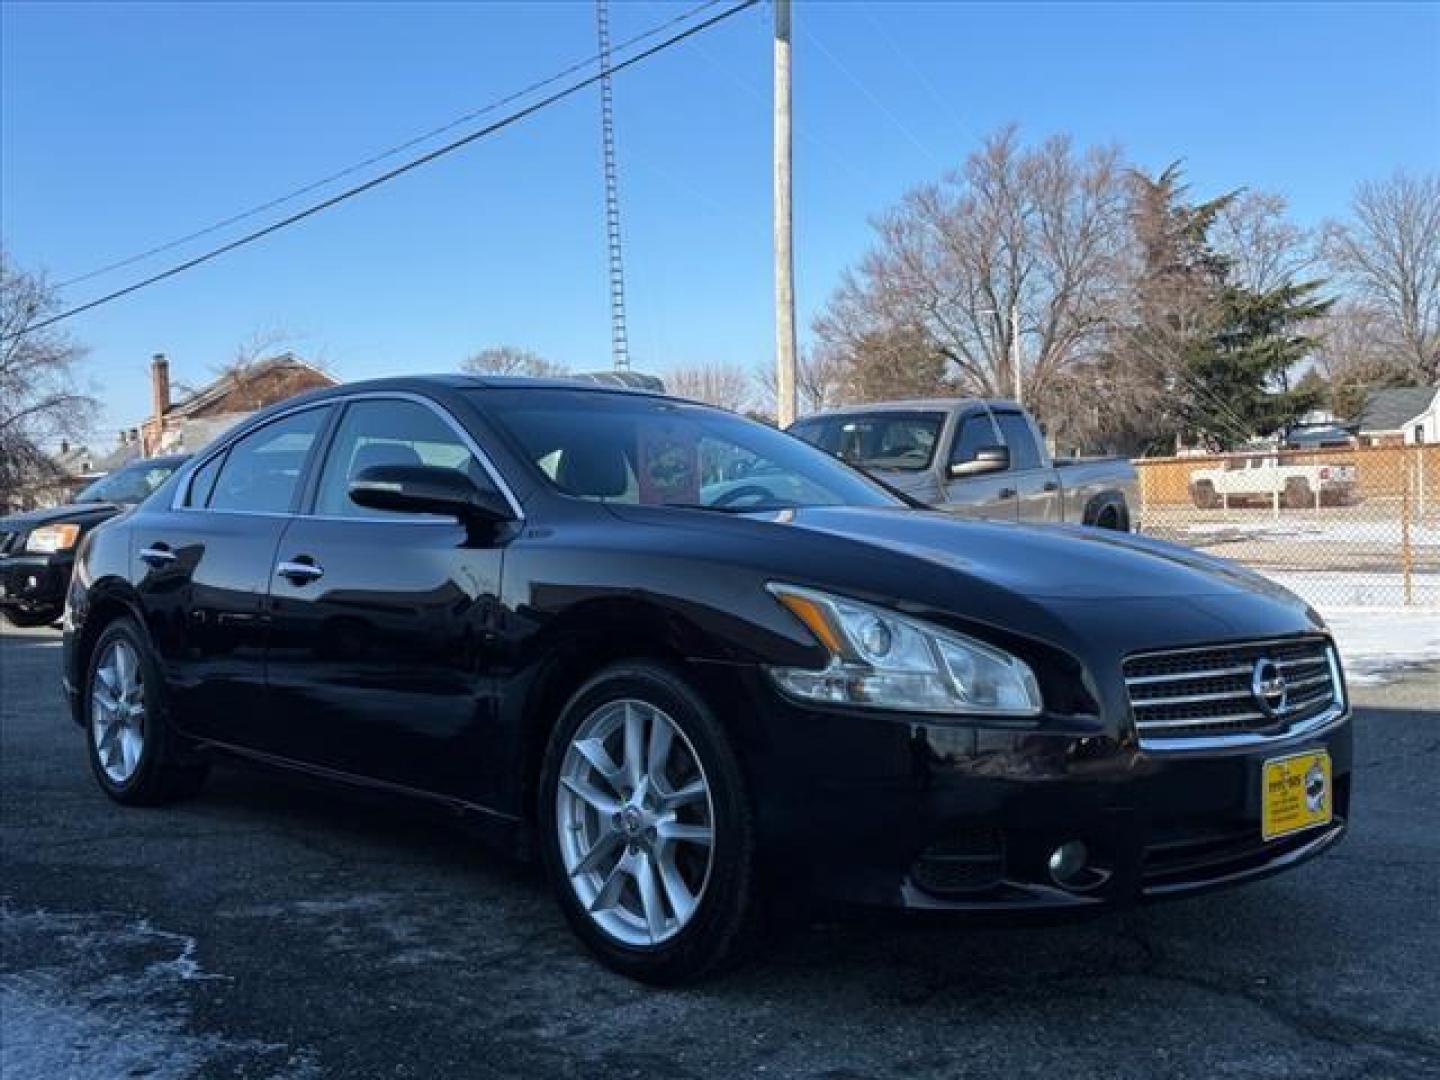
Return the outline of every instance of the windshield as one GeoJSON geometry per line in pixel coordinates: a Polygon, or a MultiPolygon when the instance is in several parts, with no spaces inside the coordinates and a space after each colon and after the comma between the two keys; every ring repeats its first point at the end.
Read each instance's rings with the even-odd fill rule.
{"type": "Polygon", "coordinates": [[[790,428],[793,434],[851,464],[868,469],[918,471],[928,468],[932,462],[944,419],[943,414],[930,412],[884,412],[868,414],[849,413],[801,420],[790,428]]]}
{"type": "Polygon", "coordinates": [[[555,488],[573,497],[633,504],[685,506],[742,513],[805,506],[894,506],[903,504],[873,482],[821,452],[773,428],[717,409],[660,398],[563,390],[493,390],[476,391],[480,403],[521,452],[555,488]]]}
{"type": "Polygon", "coordinates": [[[101,502],[124,504],[137,504],[146,498],[174,473],[181,463],[178,459],[164,462],[152,461],[138,461],[126,466],[95,481],[82,490],[75,500],[80,503],[101,502]]]}

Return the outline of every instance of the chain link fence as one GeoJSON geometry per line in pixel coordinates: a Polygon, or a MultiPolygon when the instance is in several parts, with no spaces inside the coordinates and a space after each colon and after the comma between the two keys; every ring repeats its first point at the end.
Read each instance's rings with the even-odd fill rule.
{"type": "Polygon", "coordinates": [[[1142,493],[1143,531],[1245,564],[1280,582],[1318,607],[1440,610],[1440,445],[1397,446],[1261,452],[1137,461],[1142,493]]]}

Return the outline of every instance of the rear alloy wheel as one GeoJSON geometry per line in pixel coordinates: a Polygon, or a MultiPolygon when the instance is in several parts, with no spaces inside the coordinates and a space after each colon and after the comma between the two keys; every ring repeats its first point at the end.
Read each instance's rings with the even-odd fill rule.
{"type": "Polygon", "coordinates": [[[542,780],[541,822],[546,861],[564,911],[578,934],[607,965],[633,977],[658,984],[695,979],[736,957],[755,924],[752,881],[753,833],[741,773],[724,731],[695,693],[674,673],[657,665],[636,663],[610,668],[580,690],[567,707],[552,736],[542,780]]]}
{"type": "Polygon", "coordinates": [[[148,654],[146,641],[136,625],[125,617],[110,624],[101,634],[92,653],[85,685],[85,714],[88,754],[93,773],[105,794],[125,805],[155,805],[193,794],[202,784],[209,767],[203,762],[185,760],[182,747],[168,727],[158,670],[148,654]]]}
{"type": "Polygon", "coordinates": [[[131,779],[138,767],[144,750],[145,722],[144,688],[139,669],[139,659],[130,643],[121,636],[112,639],[98,657],[90,691],[90,722],[91,736],[101,768],[114,784],[123,785],[131,779]]]}

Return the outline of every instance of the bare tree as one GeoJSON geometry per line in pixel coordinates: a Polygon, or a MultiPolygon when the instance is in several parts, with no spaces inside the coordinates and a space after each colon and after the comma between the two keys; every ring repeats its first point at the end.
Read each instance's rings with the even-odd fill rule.
{"type": "Polygon", "coordinates": [[[43,276],[27,273],[12,263],[4,249],[0,247],[0,504],[14,504],[22,487],[53,475],[53,467],[43,447],[49,440],[83,434],[94,418],[98,403],[79,389],[75,368],[87,351],[62,331],[29,329],[61,306],[59,297],[43,276]]]}
{"type": "Polygon", "coordinates": [[[1430,385],[1440,380],[1440,172],[1414,176],[1400,171],[1387,180],[1361,183],[1352,199],[1350,221],[1326,223],[1323,252],[1332,270],[1350,284],[1361,301],[1380,317],[1381,342],[1401,361],[1413,379],[1430,385]]]}
{"type": "Polygon", "coordinates": [[[533,351],[509,345],[487,346],[461,362],[462,371],[473,374],[508,375],[538,377],[560,377],[569,373],[564,365],[552,361],[533,351]]]}
{"type": "MultiPolygon", "coordinates": [[[[847,358],[834,349],[826,348],[803,349],[797,360],[796,384],[800,411],[806,413],[823,410],[851,401],[850,366],[847,358]]],[[[759,399],[751,405],[764,410],[773,410],[777,395],[775,365],[769,361],[756,367],[754,382],[759,388],[759,399]]]]}
{"type": "Polygon", "coordinates": [[[1119,263],[1127,228],[1125,191],[1118,149],[1106,146],[1077,153],[1063,136],[1027,149],[1012,126],[990,137],[959,170],[907,194],[899,205],[876,221],[877,244],[845,279],[814,327],[821,346],[855,358],[870,354],[907,367],[890,373],[907,385],[924,384],[939,360],[940,389],[1009,397],[1014,386],[1010,316],[1012,304],[1019,309],[1026,395],[1044,396],[1045,387],[1063,370],[1098,351],[1117,290],[1119,263]],[[896,354],[899,348],[921,350],[909,359],[896,354]]]}
{"type": "Polygon", "coordinates": [[[1316,366],[1330,387],[1330,408],[1343,419],[1357,416],[1370,388],[1405,384],[1410,378],[1407,367],[1385,343],[1386,316],[1362,302],[1352,300],[1336,305],[1326,316],[1319,331],[1320,344],[1315,355],[1316,366]]]}
{"type": "Polygon", "coordinates": [[[1211,240],[1216,250],[1229,261],[1229,281],[1255,292],[1267,292],[1313,272],[1319,260],[1317,237],[1288,219],[1288,204],[1283,196],[1269,192],[1243,191],[1219,207],[1211,232],[1211,240]]]}
{"type": "Polygon", "coordinates": [[[664,379],[668,392],[677,396],[703,402],[736,412],[742,412],[750,402],[752,395],[751,380],[742,367],[730,364],[706,364],[675,369],[665,375],[664,379]]]}

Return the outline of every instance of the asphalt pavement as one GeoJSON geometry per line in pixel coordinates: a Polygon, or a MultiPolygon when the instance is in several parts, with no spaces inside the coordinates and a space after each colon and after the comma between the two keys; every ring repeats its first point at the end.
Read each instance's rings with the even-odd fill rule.
{"type": "Polygon", "coordinates": [[[1236,890],[1078,923],[1025,928],[855,920],[796,928],[736,974],[684,992],[647,989],[606,972],[580,951],[535,871],[488,852],[462,831],[422,811],[235,767],[219,770],[200,799],[162,810],[123,810],[102,797],[86,768],[81,733],[63,715],[57,633],[4,631],[0,648],[0,1072],[6,1080],[139,1077],[736,1077],[1440,1077],[1440,670],[1411,670],[1401,682],[1357,692],[1357,755],[1352,834],[1335,852],[1296,871],[1236,890]]]}

